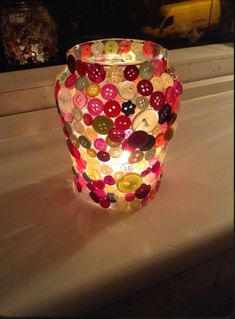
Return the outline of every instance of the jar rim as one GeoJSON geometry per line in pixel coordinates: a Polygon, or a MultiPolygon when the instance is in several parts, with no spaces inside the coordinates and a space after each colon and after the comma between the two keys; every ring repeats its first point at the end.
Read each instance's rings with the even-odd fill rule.
{"type": "Polygon", "coordinates": [[[139,65],[147,61],[152,61],[165,58],[164,59],[168,60],[168,50],[160,45],[150,40],[146,40],[125,38],[104,38],[88,41],[82,42],[78,44],[67,50],[66,56],[73,55],[75,59],[80,60],[83,62],[91,64],[98,63],[105,66],[122,65],[139,65]],[[125,45],[126,42],[127,47],[130,46],[130,50],[126,52],[122,52],[121,48],[121,44],[125,45]],[[98,48],[97,44],[101,44],[99,54],[95,54],[95,44],[98,48]]]}

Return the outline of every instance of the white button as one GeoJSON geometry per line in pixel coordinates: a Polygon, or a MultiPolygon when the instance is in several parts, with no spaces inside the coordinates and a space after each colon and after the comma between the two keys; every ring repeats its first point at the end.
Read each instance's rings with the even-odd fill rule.
{"type": "Polygon", "coordinates": [[[133,130],[135,131],[142,130],[148,133],[149,132],[151,132],[155,127],[158,122],[158,114],[156,111],[152,110],[145,110],[138,113],[133,120],[132,127],[133,130]]]}
{"type": "Polygon", "coordinates": [[[126,81],[121,83],[120,82],[118,89],[119,93],[121,97],[128,100],[133,98],[136,94],[137,93],[137,89],[135,85],[133,83],[126,81]]]}

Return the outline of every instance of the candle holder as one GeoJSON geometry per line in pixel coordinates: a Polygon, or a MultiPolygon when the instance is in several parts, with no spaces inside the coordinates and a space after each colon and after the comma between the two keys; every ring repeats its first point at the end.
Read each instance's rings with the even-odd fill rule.
{"type": "Polygon", "coordinates": [[[154,42],[131,39],[102,39],[79,44],[67,51],[67,66],[57,77],[55,84],[55,97],[72,163],[74,189],[76,194],[82,193],[82,197],[105,209],[129,212],[136,211],[154,198],[159,189],[163,170],[163,163],[168,144],[174,135],[176,128],[177,116],[180,106],[180,96],[182,92],[182,85],[173,67],[169,66],[167,50],[154,42]]]}

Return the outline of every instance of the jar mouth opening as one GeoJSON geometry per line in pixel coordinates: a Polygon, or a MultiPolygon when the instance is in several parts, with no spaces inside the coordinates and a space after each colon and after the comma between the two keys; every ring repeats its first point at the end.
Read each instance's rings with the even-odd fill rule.
{"type": "Polygon", "coordinates": [[[138,65],[143,63],[147,61],[152,61],[160,59],[164,59],[168,60],[168,50],[164,48],[160,45],[151,41],[137,39],[121,38],[104,38],[80,43],[76,45],[67,51],[67,56],[72,54],[76,58],[74,59],[79,59],[83,62],[91,64],[98,63],[105,66],[120,65],[138,65]]]}

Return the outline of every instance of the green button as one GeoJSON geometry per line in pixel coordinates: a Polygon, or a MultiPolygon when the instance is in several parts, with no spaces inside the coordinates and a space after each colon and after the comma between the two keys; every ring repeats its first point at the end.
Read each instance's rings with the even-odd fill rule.
{"type": "Polygon", "coordinates": [[[83,135],[80,135],[78,139],[78,141],[80,144],[82,146],[87,149],[91,147],[91,142],[88,138],[83,135]]]}
{"type": "Polygon", "coordinates": [[[145,157],[146,160],[149,160],[155,156],[156,152],[156,148],[154,147],[152,148],[146,152],[145,157]]]}
{"type": "Polygon", "coordinates": [[[153,77],[154,73],[154,67],[152,63],[148,61],[145,62],[141,64],[139,69],[140,75],[141,78],[146,80],[150,80],[153,77]]]}
{"type": "Polygon", "coordinates": [[[136,99],[136,105],[138,109],[143,110],[147,108],[149,103],[148,98],[144,96],[138,96],[136,99]]]}
{"type": "Polygon", "coordinates": [[[113,126],[113,121],[109,118],[105,116],[101,115],[96,117],[93,122],[93,126],[94,130],[100,134],[104,135],[108,134],[108,132],[113,126]]]}
{"type": "Polygon", "coordinates": [[[106,41],[104,46],[105,52],[106,53],[112,54],[116,54],[118,51],[118,45],[117,41],[113,40],[109,40],[107,41],[106,41]]]}
{"type": "Polygon", "coordinates": [[[80,121],[81,120],[83,116],[83,111],[82,113],[81,109],[75,108],[72,109],[72,114],[76,121],[80,121]]]}
{"type": "Polygon", "coordinates": [[[89,82],[88,78],[84,76],[80,77],[79,77],[76,82],[76,89],[80,91],[82,91],[88,86],[89,82]]]}
{"type": "Polygon", "coordinates": [[[69,70],[65,71],[60,77],[60,83],[63,84],[65,80],[68,76],[70,74],[69,70]]]}

